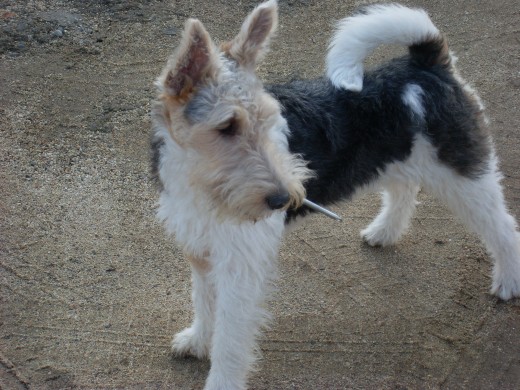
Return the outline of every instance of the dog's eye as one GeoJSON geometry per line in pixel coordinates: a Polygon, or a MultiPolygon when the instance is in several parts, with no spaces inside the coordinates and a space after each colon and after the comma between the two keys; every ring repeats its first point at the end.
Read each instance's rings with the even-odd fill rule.
{"type": "Polygon", "coordinates": [[[236,122],[237,121],[233,119],[228,122],[222,125],[221,127],[217,128],[218,132],[223,136],[227,137],[231,137],[235,136],[238,132],[238,126],[236,122]]]}

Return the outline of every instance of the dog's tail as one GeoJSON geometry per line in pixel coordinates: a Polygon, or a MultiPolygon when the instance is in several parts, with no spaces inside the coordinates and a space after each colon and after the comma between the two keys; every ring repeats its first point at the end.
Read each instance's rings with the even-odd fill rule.
{"type": "Polygon", "coordinates": [[[399,44],[408,46],[412,59],[423,66],[427,67],[437,65],[450,66],[450,56],[446,40],[434,25],[425,11],[420,9],[412,9],[396,4],[380,4],[366,7],[356,14],[339,21],[337,30],[329,46],[329,51],[327,57],[327,75],[335,87],[357,91],[361,91],[363,83],[363,60],[378,46],[384,44],[399,44]]]}

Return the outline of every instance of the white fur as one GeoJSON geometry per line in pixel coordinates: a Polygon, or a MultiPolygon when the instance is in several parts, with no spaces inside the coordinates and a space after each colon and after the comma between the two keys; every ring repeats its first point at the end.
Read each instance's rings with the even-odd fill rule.
{"type": "Polygon", "coordinates": [[[398,44],[408,46],[439,35],[439,31],[433,24],[424,10],[407,8],[397,4],[390,4],[386,5],[376,5],[366,8],[366,13],[356,15],[343,19],[338,23],[336,32],[329,46],[329,50],[326,61],[327,75],[335,87],[348,89],[354,91],[361,91],[363,84],[363,60],[378,46],[384,44],[398,44]]]}
{"type": "Polygon", "coordinates": [[[203,358],[209,352],[211,360],[211,369],[206,384],[206,389],[242,389],[246,388],[247,376],[256,361],[256,338],[269,317],[262,306],[268,296],[277,274],[277,255],[284,228],[285,212],[275,212],[269,217],[254,223],[223,219],[218,216],[205,196],[191,187],[188,178],[194,152],[183,149],[172,140],[166,129],[157,129],[165,140],[163,156],[159,170],[164,186],[159,202],[158,218],[163,220],[168,231],[175,234],[176,239],[186,252],[203,258],[209,252],[207,259],[212,269],[205,275],[192,266],[193,298],[195,317],[192,325],[176,335],[172,343],[174,351],[179,354],[190,353],[203,358]]]}
{"type": "Polygon", "coordinates": [[[420,119],[424,120],[425,116],[425,109],[423,103],[423,97],[424,91],[419,85],[415,84],[409,84],[405,86],[405,88],[402,97],[403,102],[410,108],[415,115],[417,115],[420,119]]]}
{"type": "Polygon", "coordinates": [[[415,199],[420,187],[415,182],[403,182],[395,181],[386,185],[383,194],[383,207],[381,212],[367,228],[361,231],[362,238],[369,244],[373,246],[385,246],[395,244],[401,236],[408,228],[417,203],[415,199]]]}
{"type": "Polygon", "coordinates": [[[192,325],[179,333],[174,338],[172,342],[172,349],[176,354],[181,355],[192,354],[200,359],[209,357],[209,352],[213,331],[215,301],[216,293],[214,284],[208,274],[200,271],[196,267],[192,266],[192,299],[194,310],[194,317],[192,325]]]}

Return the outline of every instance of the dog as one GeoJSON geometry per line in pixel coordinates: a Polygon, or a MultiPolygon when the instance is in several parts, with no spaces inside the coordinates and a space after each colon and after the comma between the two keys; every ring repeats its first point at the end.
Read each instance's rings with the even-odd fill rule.
{"type": "Polygon", "coordinates": [[[325,205],[351,198],[356,192],[383,188],[382,212],[360,234],[370,246],[394,245],[406,230],[413,215],[420,186],[446,204],[466,226],[480,236],[494,260],[491,293],[504,300],[520,296],[520,243],[516,222],[508,212],[500,184],[501,177],[483,106],[476,92],[460,77],[446,40],[423,10],[407,8],[398,4],[368,6],[340,21],[326,56],[326,76],[313,80],[298,80],[278,85],[264,85],[255,74],[255,66],[263,59],[277,25],[277,2],[270,0],[253,9],[234,38],[217,46],[199,20],[188,19],[182,39],[156,82],[158,97],[153,107],[152,170],[161,186],[157,215],[180,244],[191,264],[194,314],[193,324],[173,337],[173,353],[211,359],[211,366],[205,389],[244,389],[258,355],[257,338],[269,318],[264,305],[276,281],[279,244],[287,228],[313,212],[303,204],[304,198],[325,205]],[[397,43],[408,47],[409,53],[365,73],[362,61],[376,46],[397,43]]]}

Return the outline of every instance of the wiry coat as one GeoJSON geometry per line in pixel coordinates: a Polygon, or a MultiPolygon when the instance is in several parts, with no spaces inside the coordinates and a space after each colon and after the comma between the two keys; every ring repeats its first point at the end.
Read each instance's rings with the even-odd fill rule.
{"type": "Polygon", "coordinates": [[[323,205],[349,198],[362,189],[383,189],[383,210],[360,234],[369,245],[394,245],[407,228],[416,207],[416,195],[421,187],[444,202],[468,227],[479,234],[494,259],[492,293],[504,299],[520,296],[520,242],[515,221],[507,210],[499,181],[501,177],[479,97],[458,75],[445,40],[424,11],[393,5],[373,5],[340,22],[328,52],[326,77],[264,87],[254,72],[257,61],[263,57],[277,22],[277,3],[271,0],[257,7],[246,19],[237,37],[217,48],[199,20],[188,20],[182,40],[156,83],[159,95],[152,114],[154,127],[152,169],[161,184],[158,215],[191,262],[194,316],[192,325],[175,335],[171,346],[175,354],[211,358],[211,369],[204,389],[245,389],[258,351],[256,339],[269,316],[264,305],[277,274],[277,254],[286,224],[310,211],[302,206],[304,197],[323,205]],[[399,43],[409,47],[409,54],[364,74],[362,61],[376,46],[386,43],[399,43]]]}

